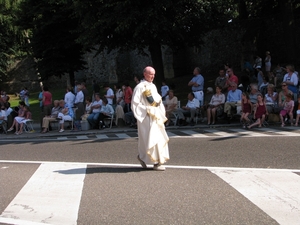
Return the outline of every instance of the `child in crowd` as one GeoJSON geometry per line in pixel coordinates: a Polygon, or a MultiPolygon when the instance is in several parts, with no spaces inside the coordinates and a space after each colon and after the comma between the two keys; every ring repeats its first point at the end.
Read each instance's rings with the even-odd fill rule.
{"type": "Polygon", "coordinates": [[[289,115],[291,123],[292,126],[293,124],[293,117],[294,101],[291,99],[293,98],[293,94],[292,93],[288,93],[286,96],[286,98],[284,102],[283,103],[283,108],[280,112],[281,126],[282,127],[286,126],[285,125],[284,121],[284,117],[287,115],[289,115]]]}
{"type": "Polygon", "coordinates": [[[246,123],[247,125],[247,127],[250,123],[250,121],[248,117],[252,110],[252,104],[250,100],[249,95],[247,92],[243,92],[242,94],[241,109],[242,114],[241,115],[241,123],[243,124],[243,128],[246,128],[246,123]]]}
{"type": "Polygon", "coordinates": [[[295,126],[298,126],[298,124],[300,116],[300,97],[298,97],[298,108],[296,112],[297,115],[296,118],[295,126]]]}
{"type": "Polygon", "coordinates": [[[254,126],[262,127],[262,125],[265,119],[266,115],[268,115],[268,112],[265,104],[263,100],[263,96],[259,93],[257,96],[257,101],[256,106],[254,112],[254,119],[256,119],[256,122],[255,122],[249,126],[246,127],[249,129],[250,129],[254,126]]]}

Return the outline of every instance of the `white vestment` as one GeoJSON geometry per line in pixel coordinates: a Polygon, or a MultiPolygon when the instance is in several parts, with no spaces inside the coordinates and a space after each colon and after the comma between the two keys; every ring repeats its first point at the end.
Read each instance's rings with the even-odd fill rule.
{"type": "Polygon", "coordinates": [[[169,139],[165,129],[164,122],[168,120],[165,116],[165,108],[162,102],[161,97],[158,93],[155,85],[147,81],[143,80],[135,87],[131,103],[131,108],[137,121],[138,129],[138,138],[139,136],[138,145],[139,157],[147,164],[154,164],[158,163],[163,164],[169,159],[169,154],[168,143],[169,139]],[[160,102],[160,105],[156,107],[150,105],[143,93],[146,89],[151,91],[154,101],[158,103],[160,102]]]}

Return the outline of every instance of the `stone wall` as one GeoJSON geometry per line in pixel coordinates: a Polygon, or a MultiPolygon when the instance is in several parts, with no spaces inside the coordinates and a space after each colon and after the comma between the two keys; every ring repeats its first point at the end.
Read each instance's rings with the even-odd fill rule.
{"type": "MultiPolygon", "coordinates": [[[[167,79],[188,75],[192,75],[194,67],[199,66],[202,70],[202,74],[212,80],[218,75],[218,69],[226,62],[230,63],[236,71],[241,71],[244,59],[252,60],[255,49],[251,43],[245,43],[241,42],[244,31],[234,28],[230,29],[216,30],[209,32],[203,39],[203,45],[190,48],[184,48],[173,52],[171,48],[167,46],[162,47],[165,77],[167,79]]],[[[117,83],[121,83],[127,80],[132,81],[135,75],[142,76],[142,71],[145,66],[152,65],[151,59],[149,51],[145,49],[141,52],[137,50],[126,52],[122,52],[116,49],[110,52],[104,51],[98,54],[94,51],[86,53],[84,57],[87,63],[87,69],[79,71],[75,73],[75,80],[81,81],[85,81],[88,86],[92,85],[92,80],[96,80],[98,83],[102,84],[107,82],[111,84],[117,83]]],[[[0,86],[10,93],[17,92],[25,86],[31,91],[35,91],[40,89],[40,84],[36,73],[34,59],[26,58],[25,60],[18,62],[10,72],[9,79],[0,86]]],[[[68,74],[61,77],[52,77],[43,83],[50,87],[58,87],[65,88],[69,83],[68,74]]]]}
{"type": "MultiPolygon", "coordinates": [[[[122,82],[126,80],[132,81],[135,75],[141,76],[144,68],[148,65],[152,65],[150,54],[146,48],[142,53],[136,49],[132,51],[126,52],[121,52],[117,50],[114,50],[110,52],[104,51],[97,55],[95,55],[97,51],[93,51],[85,54],[84,58],[87,62],[87,69],[75,73],[75,79],[80,80],[86,80],[87,84],[91,83],[94,78],[97,82],[102,83],[108,82],[109,84],[115,83],[122,82]]],[[[173,62],[173,55],[172,50],[168,47],[164,46],[162,49],[165,73],[165,78],[170,78],[174,77],[173,62]]]]}

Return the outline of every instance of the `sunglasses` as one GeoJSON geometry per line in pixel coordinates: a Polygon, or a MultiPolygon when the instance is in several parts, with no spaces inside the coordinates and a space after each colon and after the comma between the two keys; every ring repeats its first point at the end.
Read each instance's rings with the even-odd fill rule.
{"type": "Polygon", "coordinates": [[[280,85],[283,86],[288,86],[286,85],[280,85]]]}

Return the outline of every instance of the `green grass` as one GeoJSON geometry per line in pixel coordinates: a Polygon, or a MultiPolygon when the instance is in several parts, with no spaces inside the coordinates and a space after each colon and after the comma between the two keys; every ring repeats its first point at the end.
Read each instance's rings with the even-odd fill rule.
{"type": "MultiPolygon", "coordinates": [[[[32,92],[34,93],[30,93],[29,101],[30,107],[29,107],[32,114],[32,119],[37,122],[38,121],[40,120],[41,112],[39,100],[38,101],[39,92],[32,92]]],[[[51,91],[53,100],[57,100],[64,99],[65,90],[61,89],[59,89],[51,91]]],[[[10,100],[11,108],[13,108],[19,105],[20,98],[18,97],[20,96],[10,95],[9,94],[10,100]]]]}

